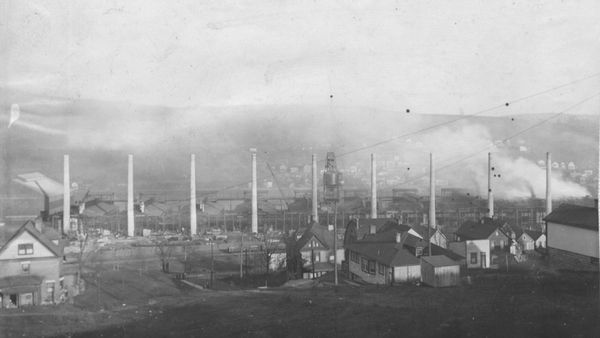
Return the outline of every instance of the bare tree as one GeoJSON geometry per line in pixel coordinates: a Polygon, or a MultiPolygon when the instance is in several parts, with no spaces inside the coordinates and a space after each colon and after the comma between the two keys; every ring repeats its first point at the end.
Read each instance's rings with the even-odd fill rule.
{"type": "Polygon", "coordinates": [[[87,259],[90,255],[90,251],[86,255],[85,251],[87,247],[88,239],[88,234],[79,233],[78,236],[79,252],[77,256],[77,260],[78,266],[76,277],[76,284],[78,288],[80,285],[81,277],[84,264],[87,259]]]}

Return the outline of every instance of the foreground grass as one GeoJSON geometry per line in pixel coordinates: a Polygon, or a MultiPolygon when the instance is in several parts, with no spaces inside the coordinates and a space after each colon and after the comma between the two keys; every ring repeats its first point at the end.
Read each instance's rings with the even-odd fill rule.
{"type": "Polygon", "coordinates": [[[96,306],[97,292],[91,284],[87,293],[73,305],[46,307],[30,312],[0,314],[0,323],[3,336],[135,337],[139,336],[156,337],[172,336],[183,337],[414,337],[528,337],[535,336],[554,337],[558,336],[581,337],[599,336],[598,311],[598,278],[596,274],[574,273],[549,274],[545,275],[522,273],[488,273],[473,276],[472,283],[453,288],[438,289],[408,285],[392,287],[377,287],[325,286],[302,290],[279,288],[260,290],[204,291],[181,287],[164,275],[132,273],[124,277],[121,271],[110,283],[108,274],[104,283],[111,290],[109,295],[100,294],[102,311],[96,306]]]}

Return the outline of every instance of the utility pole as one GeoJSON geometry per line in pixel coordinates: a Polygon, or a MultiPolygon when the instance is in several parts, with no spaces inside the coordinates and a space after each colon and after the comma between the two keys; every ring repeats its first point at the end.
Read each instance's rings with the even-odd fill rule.
{"type": "Polygon", "coordinates": [[[337,201],[334,201],[334,234],[333,239],[334,259],[334,285],[338,286],[338,275],[337,254],[337,201]]]}
{"type": "Polygon", "coordinates": [[[210,281],[210,285],[211,289],[213,288],[214,278],[214,251],[213,249],[214,243],[211,238],[210,245],[211,243],[211,270],[210,281]]]}
{"type": "Polygon", "coordinates": [[[244,235],[242,231],[241,235],[241,239],[240,254],[240,282],[243,277],[243,241],[244,235]]]}

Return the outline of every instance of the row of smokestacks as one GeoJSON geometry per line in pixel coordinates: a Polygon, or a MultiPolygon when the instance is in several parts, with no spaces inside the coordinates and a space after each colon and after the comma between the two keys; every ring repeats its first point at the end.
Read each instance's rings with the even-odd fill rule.
{"type": "MultiPolygon", "coordinates": [[[[134,218],[133,160],[133,155],[129,154],[128,159],[127,208],[127,234],[131,237],[135,235],[134,218]]],[[[256,148],[251,148],[251,175],[252,179],[251,188],[251,230],[254,234],[258,232],[257,176],[256,159],[256,148]]],[[[64,155],[63,195],[63,231],[70,223],[70,182],[69,155],[64,155]]],[[[193,153],[190,158],[190,222],[191,226],[190,231],[192,235],[197,234],[195,157],[193,153]]],[[[430,188],[429,227],[436,228],[435,189],[435,176],[434,155],[430,152],[430,188]]],[[[373,152],[371,156],[371,207],[370,218],[377,218],[377,185],[376,156],[373,152]]],[[[312,154],[312,208],[311,212],[313,222],[318,222],[318,199],[317,186],[318,182],[317,173],[317,159],[315,154],[312,154]]],[[[488,217],[494,218],[493,175],[492,154],[488,152],[488,217]]],[[[546,165],[546,215],[552,211],[552,192],[551,177],[552,171],[551,166],[546,165]]],[[[551,163],[551,155],[548,151],[546,163],[551,163]]]]}

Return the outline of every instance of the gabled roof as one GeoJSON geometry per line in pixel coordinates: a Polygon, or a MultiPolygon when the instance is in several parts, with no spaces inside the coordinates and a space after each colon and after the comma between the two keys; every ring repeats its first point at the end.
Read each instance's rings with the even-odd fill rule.
{"type": "Polygon", "coordinates": [[[593,207],[588,207],[570,204],[562,204],[543,219],[547,222],[551,222],[576,227],[598,231],[598,209],[593,207]]]}
{"type": "Polygon", "coordinates": [[[365,235],[369,234],[372,225],[375,226],[376,232],[379,232],[390,227],[398,224],[397,220],[389,218],[373,218],[375,219],[367,218],[358,219],[358,225],[356,219],[351,220],[346,227],[350,227],[352,226],[356,227],[356,239],[358,240],[362,239],[365,235]]]}
{"type": "Polygon", "coordinates": [[[423,238],[427,238],[428,232],[429,230],[429,235],[430,239],[438,230],[443,236],[443,233],[437,228],[431,228],[427,226],[419,225],[412,225],[411,228],[416,232],[423,238]]]}
{"type": "Polygon", "coordinates": [[[7,244],[20,235],[25,232],[29,233],[48,249],[57,256],[62,256],[59,246],[55,245],[50,239],[41,233],[35,228],[35,224],[31,219],[18,228],[11,234],[5,231],[10,231],[15,229],[1,227],[0,231],[4,232],[2,236],[0,236],[0,253],[6,248],[7,244]]]}
{"type": "Polygon", "coordinates": [[[528,230],[524,230],[524,234],[525,233],[535,241],[543,234],[541,231],[528,230]]]}
{"type": "Polygon", "coordinates": [[[465,222],[456,232],[455,234],[463,239],[474,240],[482,239],[486,239],[495,231],[501,227],[504,222],[499,221],[491,219],[486,217],[487,218],[482,218],[480,222],[470,221],[465,222]]]}
{"type": "MultiPolygon", "coordinates": [[[[304,232],[296,244],[299,251],[314,237],[322,244],[325,249],[333,249],[333,242],[335,237],[334,232],[329,230],[327,226],[320,225],[319,223],[313,222],[309,226],[304,232]]],[[[342,242],[338,240],[337,246],[339,249],[343,248],[342,242]]]]}

